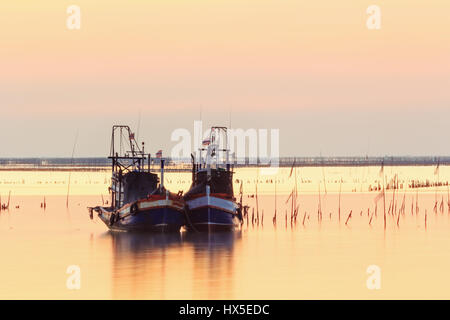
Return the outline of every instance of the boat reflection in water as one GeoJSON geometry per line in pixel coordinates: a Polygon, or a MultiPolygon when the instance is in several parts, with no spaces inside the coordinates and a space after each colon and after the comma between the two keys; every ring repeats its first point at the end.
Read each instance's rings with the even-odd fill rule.
{"type": "Polygon", "coordinates": [[[161,233],[139,232],[112,232],[110,231],[105,234],[105,237],[111,237],[113,249],[115,254],[123,255],[127,255],[135,253],[140,254],[154,250],[164,250],[174,246],[180,246],[182,243],[182,238],[180,233],[161,233]]]}
{"type": "Polygon", "coordinates": [[[224,231],[224,232],[207,233],[203,233],[187,232],[183,234],[183,240],[184,242],[192,245],[195,251],[208,251],[212,253],[223,250],[232,250],[235,240],[240,239],[241,237],[241,231],[229,232],[224,231]]]}
{"type": "Polygon", "coordinates": [[[229,296],[233,290],[233,248],[241,237],[241,232],[193,233],[170,233],[164,234],[117,232],[109,232],[102,235],[103,240],[110,240],[112,245],[112,299],[176,299],[217,298],[229,296]]]}

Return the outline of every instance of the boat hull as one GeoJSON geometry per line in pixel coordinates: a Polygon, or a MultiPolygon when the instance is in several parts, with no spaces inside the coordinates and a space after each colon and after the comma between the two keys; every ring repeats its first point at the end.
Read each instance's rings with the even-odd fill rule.
{"type": "Polygon", "coordinates": [[[213,196],[202,196],[186,201],[188,210],[187,211],[187,229],[202,232],[231,231],[235,229],[240,225],[237,216],[237,206],[235,202],[231,200],[213,196]]]}
{"type": "Polygon", "coordinates": [[[181,227],[185,224],[185,220],[184,207],[182,203],[173,204],[171,200],[165,200],[151,201],[141,200],[136,203],[137,208],[134,212],[130,205],[125,206],[116,212],[109,211],[105,208],[101,208],[97,209],[99,218],[112,230],[123,231],[163,232],[179,232],[181,227]],[[113,218],[110,217],[114,214],[113,218]]]}

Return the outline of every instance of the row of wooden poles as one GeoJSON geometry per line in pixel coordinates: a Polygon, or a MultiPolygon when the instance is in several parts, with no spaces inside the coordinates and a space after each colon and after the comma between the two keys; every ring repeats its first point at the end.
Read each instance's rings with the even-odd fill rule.
{"type": "Polygon", "coordinates": [[[2,199],[0,194],[0,211],[5,210],[9,210],[11,194],[11,190],[10,192],[9,190],[8,199],[7,203],[2,203],[2,199]]]}
{"type": "MultiPolygon", "coordinates": [[[[11,196],[11,191],[9,191],[8,198],[7,202],[6,203],[2,203],[2,198],[0,194],[0,211],[5,210],[9,210],[10,206],[11,196]]],[[[40,205],[45,211],[46,207],[46,199],[44,195],[43,203],[42,201],[40,205]]],[[[21,206],[17,205],[16,206],[15,208],[17,209],[21,206]]]]}
{"type": "MultiPolygon", "coordinates": [[[[406,192],[403,193],[402,199],[399,203],[399,192],[397,188],[393,188],[392,197],[389,201],[389,207],[386,206],[386,200],[387,196],[385,186],[375,199],[375,206],[372,213],[369,206],[367,209],[368,224],[372,226],[373,217],[377,218],[378,202],[382,197],[383,201],[383,216],[384,228],[386,228],[387,222],[387,217],[391,215],[398,228],[400,225],[400,217],[406,215],[406,192]]],[[[285,224],[287,227],[289,220],[291,226],[296,225],[300,206],[297,202],[298,198],[297,171],[295,167],[295,183],[294,187],[286,201],[287,205],[290,201],[290,216],[287,209],[285,212],[285,224]]],[[[264,225],[264,210],[259,214],[258,189],[258,183],[255,184],[255,207],[252,209],[251,218],[249,212],[250,206],[243,206],[243,222],[246,221],[247,225],[264,225]]],[[[444,213],[445,204],[443,194],[439,202],[438,195],[438,191],[436,188],[435,198],[435,202],[433,210],[436,214],[439,212],[444,213]]],[[[417,189],[416,194],[411,201],[411,215],[418,215],[420,211],[419,206],[419,195],[417,189]]],[[[323,215],[321,199],[321,190],[319,184],[318,203],[317,218],[320,223],[323,219],[323,215]]],[[[275,207],[274,214],[272,218],[272,225],[277,226],[277,186],[275,181],[275,207]]],[[[341,206],[342,178],[340,182],[338,201],[338,221],[341,222],[341,206]]],[[[450,215],[450,198],[449,187],[447,184],[447,210],[450,215]]],[[[306,219],[310,220],[310,216],[305,210],[302,220],[302,225],[305,225],[306,219]]],[[[347,225],[352,217],[352,211],[351,209],[345,220],[345,225],[347,225]]],[[[427,210],[425,210],[424,221],[426,228],[427,224],[427,210]]],[[[394,183],[398,183],[398,175],[394,175],[394,183]]],[[[363,210],[360,210],[360,216],[363,216],[363,210]]],[[[241,200],[242,198],[242,185],[241,187],[241,200]]],[[[292,170],[289,176],[292,177],[292,170]]],[[[330,220],[332,215],[330,211],[330,220]]]]}

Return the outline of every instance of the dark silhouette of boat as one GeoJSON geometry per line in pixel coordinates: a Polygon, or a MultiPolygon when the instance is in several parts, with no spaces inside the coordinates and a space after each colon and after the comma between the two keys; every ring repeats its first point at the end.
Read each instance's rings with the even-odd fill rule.
{"type": "Polygon", "coordinates": [[[90,209],[91,219],[95,211],[99,217],[111,230],[134,231],[156,231],[160,232],[177,231],[185,224],[184,203],[181,193],[175,194],[168,191],[164,186],[164,159],[160,159],[161,167],[161,179],[160,183],[157,175],[151,172],[151,155],[144,152],[144,142],[141,150],[128,126],[117,125],[113,126],[110,158],[112,162],[112,178],[110,190],[111,194],[111,207],[98,206],[90,209]]]}
{"type": "Polygon", "coordinates": [[[233,171],[230,164],[229,153],[227,146],[227,129],[224,127],[212,127],[209,139],[204,140],[202,146],[199,150],[197,162],[192,154],[192,184],[189,190],[184,197],[186,204],[186,225],[188,230],[201,231],[224,231],[233,230],[238,226],[242,220],[241,207],[236,201],[233,191],[233,171]]]}

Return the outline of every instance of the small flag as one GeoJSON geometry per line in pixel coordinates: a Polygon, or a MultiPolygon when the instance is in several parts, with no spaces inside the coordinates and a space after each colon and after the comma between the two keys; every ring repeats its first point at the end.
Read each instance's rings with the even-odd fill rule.
{"type": "Polygon", "coordinates": [[[134,133],[130,133],[129,138],[131,139],[129,140],[134,140],[135,138],[135,134],[134,133]]]}
{"type": "Polygon", "coordinates": [[[206,140],[205,138],[202,142],[203,147],[204,146],[208,146],[210,144],[210,140],[208,137],[206,140]]]}
{"type": "Polygon", "coordinates": [[[156,154],[156,158],[162,158],[162,150],[159,150],[156,154]]]}

